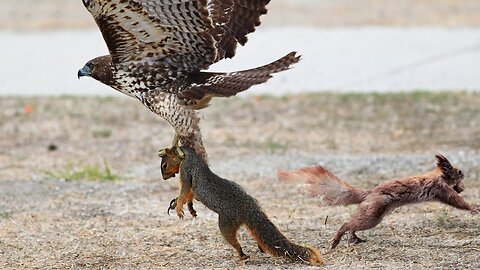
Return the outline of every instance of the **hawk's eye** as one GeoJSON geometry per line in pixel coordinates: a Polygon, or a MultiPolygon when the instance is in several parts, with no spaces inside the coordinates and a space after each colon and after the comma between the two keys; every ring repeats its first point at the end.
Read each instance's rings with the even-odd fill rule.
{"type": "Polygon", "coordinates": [[[462,171],[458,169],[457,172],[460,177],[463,177],[463,172],[462,171]]]}
{"type": "Polygon", "coordinates": [[[163,163],[162,165],[162,169],[166,170],[168,166],[166,163],[163,163]]]}
{"type": "Polygon", "coordinates": [[[84,5],[87,7],[90,5],[91,1],[92,0],[83,0],[84,5]]]}
{"type": "Polygon", "coordinates": [[[93,68],[93,64],[90,62],[89,61],[86,65],[88,69],[89,68],[91,71],[93,68]]]}

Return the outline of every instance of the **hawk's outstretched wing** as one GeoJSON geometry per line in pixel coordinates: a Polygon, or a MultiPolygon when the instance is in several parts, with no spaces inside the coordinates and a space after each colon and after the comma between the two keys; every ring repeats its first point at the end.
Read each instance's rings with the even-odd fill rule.
{"type": "Polygon", "coordinates": [[[94,18],[103,35],[115,65],[126,65],[131,71],[132,65],[140,67],[144,65],[163,67],[172,78],[208,68],[211,64],[224,58],[234,56],[237,42],[243,45],[247,40],[246,35],[255,30],[255,26],[260,24],[259,17],[267,12],[265,6],[271,0],[82,0],[85,6],[94,18]]]}
{"type": "Polygon", "coordinates": [[[221,38],[217,44],[218,53],[216,61],[218,61],[224,58],[232,58],[235,54],[237,43],[244,45],[248,40],[246,36],[250,33],[255,31],[255,27],[260,25],[260,16],[267,13],[266,5],[271,1],[269,0],[212,0],[211,3],[217,6],[214,10],[213,14],[219,14],[216,16],[211,16],[215,27],[213,33],[216,31],[220,31],[222,33],[221,38]]]}
{"type": "Polygon", "coordinates": [[[82,0],[85,6],[94,18],[103,35],[115,65],[150,65],[175,69],[181,72],[191,72],[206,68],[217,58],[215,46],[215,40],[209,31],[214,27],[206,6],[208,0],[82,0]]]}

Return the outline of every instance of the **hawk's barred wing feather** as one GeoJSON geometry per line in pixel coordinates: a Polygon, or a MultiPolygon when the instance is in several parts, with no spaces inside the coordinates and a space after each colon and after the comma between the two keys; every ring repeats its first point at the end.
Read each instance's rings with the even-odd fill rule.
{"type": "Polygon", "coordinates": [[[109,49],[114,64],[118,65],[135,63],[139,65],[164,66],[168,69],[170,65],[179,72],[193,72],[207,68],[216,58],[217,52],[214,39],[208,31],[213,28],[212,21],[209,17],[209,13],[206,7],[208,0],[83,0],[86,7],[94,18],[101,31],[109,49]]]}
{"type": "Polygon", "coordinates": [[[228,8],[228,22],[224,23],[219,23],[214,19],[213,21],[216,28],[221,28],[225,33],[217,45],[219,52],[216,61],[218,61],[224,58],[232,58],[235,54],[238,43],[244,46],[247,41],[247,34],[255,31],[255,27],[260,25],[260,16],[267,13],[266,5],[271,1],[269,0],[214,0],[211,2],[221,2],[225,3],[227,2],[233,4],[229,10],[228,8]]]}
{"type": "Polygon", "coordinates": [[[101,31],[109,49],[114,64],[119,66],[126,65],[125,69],[135,71],[135,65],[139,67],[146,64],[167,69],[168,76],[178,76],[185,73],[196,72],[202,69],[207,69],[212,64],[224,58],[232,58],[235,54],[237,43],[244,45],[247,41],[246,35],[254,31],[260,23],[259,17],[267,12],[266,6],[271,0],[105,0],[83,0],[84,4],[94,18],[101,31]]]}

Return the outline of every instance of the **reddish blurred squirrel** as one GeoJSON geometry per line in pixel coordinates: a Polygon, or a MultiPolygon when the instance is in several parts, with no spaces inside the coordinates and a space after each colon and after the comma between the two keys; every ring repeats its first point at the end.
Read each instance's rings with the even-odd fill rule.
{"type": "Polygon", "coordinates": [[[373,228],[381,222],[382,218],[396,208],[407,204],[431,201],[438,201],[456,208],[476,213],[480,212],[480,206],[470,206],[459,194],[465,189],[463,181],[464,175],[460,169],[454,168],[444,156],[436,154],[437,165],[435,169],[425,174],[387,181],[369,190],[365,190],[354,187],[343,181],[322,166],[315,166],[292,171],[278,171],[278,178],[283,181],[302,181],[309,184],[308,194],[321,197],[327,205],[332,206],[360,204],[348,222],[344,223],[338,231],[330,241],[330,248],[334,249],[338,244],[345,233],[349,233],[349,243],[357,243],[365,241],[356,236],[356,232],[373,228]]]}

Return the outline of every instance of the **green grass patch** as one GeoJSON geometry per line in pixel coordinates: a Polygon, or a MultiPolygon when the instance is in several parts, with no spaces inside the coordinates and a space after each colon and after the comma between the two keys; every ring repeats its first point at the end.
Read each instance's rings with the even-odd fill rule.
{"type": "Polygon", "coordinates": [[[288,145],[286,144],[284,144],[269,140],[266,144],[266,147],[269,154],[273,154],[282,153],[286,152],[288,149],[288,145]]]}
{"type": "Polygon", "coordinates": [[[93,130],[92,132],[92,136],[95,138],[107,138],[111,136],[112,135],[112,131],[110,130],[101,129],[97,130],[93,130]]]}
{"type": "Polygon", "coordinates": [[[440,227],[444,227],[446,224],[449,217],[448,218],[448,214],[447,211],[443,210],[442,213],[437,216],[437,222],[440,227]]]}
{"type": "Polygon", "coordinates": [[[4,212],[0,212],[0,219],[7,219],[12,217],[13,213],[13,212],[6,211],[4,212]]]}
{"type": "Polygon", "coordinates": [[[45,175],[57,179],[63,179],[66,181],[89,180],[92,181],[114,181],[120,179],[120,177],[112,172],[107,162],[104,162],[103,168],[98,165],[87,165],[81,168],[75,168],[70,164],[66,166],[63,170],[55,172],[53,171],[44,171],[45,175]]]}

